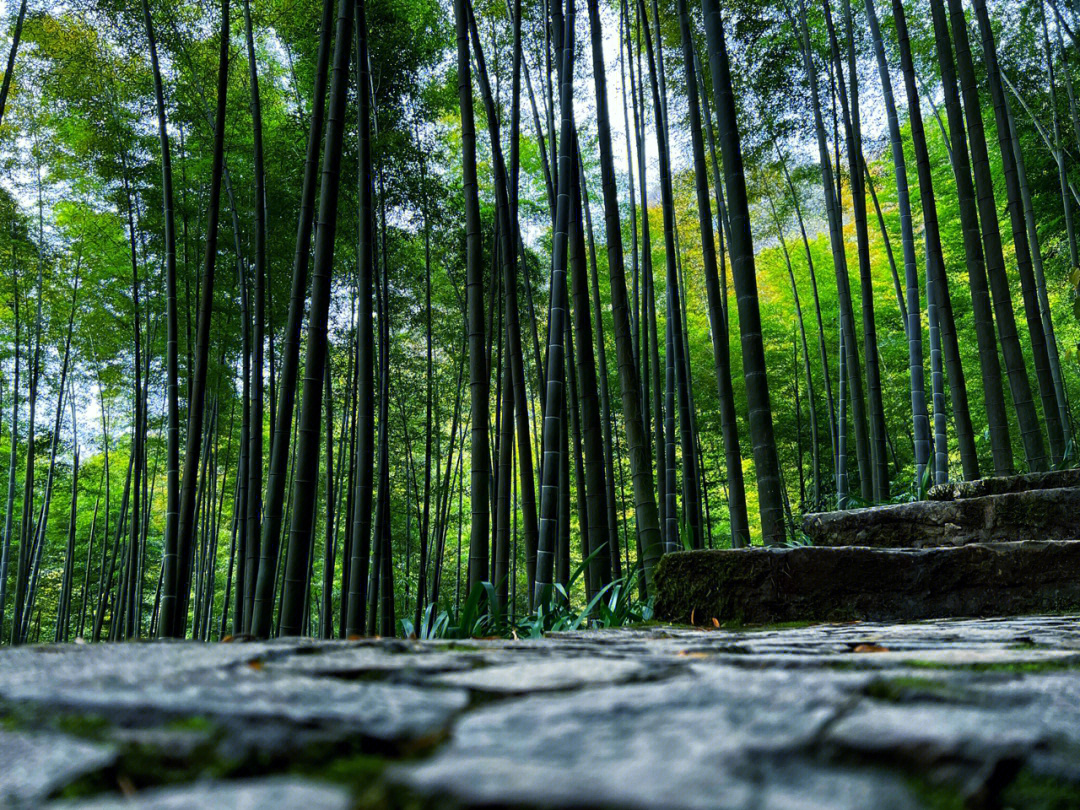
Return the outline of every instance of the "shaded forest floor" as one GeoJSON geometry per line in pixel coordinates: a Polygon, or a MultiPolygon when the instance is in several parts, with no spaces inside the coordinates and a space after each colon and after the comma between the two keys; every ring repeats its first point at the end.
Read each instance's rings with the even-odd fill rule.
{"type": "Polygon", "coordinates": [[[186,807],[409,808],[464,807],[847,808],[1076,807],[1080,800],[1080,626],[1075,615],[992,620],[954,620],[909,624],[850,623],[708,631],[657,626],[562,634],[535,641],[478,640],[453,642],[283,640],[209,645],[164,642],[28,647],[0,650],[0,807],[161,808],[186,807]]]}

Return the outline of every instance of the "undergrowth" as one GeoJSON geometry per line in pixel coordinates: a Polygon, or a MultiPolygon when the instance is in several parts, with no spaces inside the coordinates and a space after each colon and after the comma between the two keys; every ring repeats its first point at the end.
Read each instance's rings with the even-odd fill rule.
{"type": "Polygon", "coordinates": [[[540,602],[532,613],[519,617],[509,617],[500,608],[497,585],[488,581],[481,582],[470,591],[464,603],[454,614],[445,609],[437,612],[437,605],[432,603],[423,611],[419,628],[407,619],[400,620],[400,629],[407,638],[429,639],[502,638],[538,638],[549,632],[573,631],[585,628],[611,628],[646,622],[653,618],[653,604],[651,599],[643,601],[637,595],[637,570],[627,577],[615,579],[598,590],[581,609],[573,604],[569,594],[600,550],[596,549],[576,568],[566,584],[556,583],[551,586],[548,597],[540,602]]]}

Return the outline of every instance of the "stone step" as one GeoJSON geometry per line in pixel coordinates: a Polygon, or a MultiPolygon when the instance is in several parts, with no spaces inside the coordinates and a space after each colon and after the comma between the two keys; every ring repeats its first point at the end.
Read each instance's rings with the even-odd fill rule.
{"type": "MultiPolygon", "coordinates": [[[[866,546],[878,548],[922,548],[940,546],[958,546],[971,543],[1010,542],[1034,537],[1043,540],[1080,540],[1080,487],[1023,490],[946,500],[931,500],[806,515],[803,520],[803,530],[815,546],[866,546]]],[[[1000,481],[1011,479],[985,479],[1000,481]]]]}
{"type": "Polygon", "coordinates": [[[970,481],[952,482],[931,487],[927,494],[929,500],[947,501],[1016,492],[1073,487],[1080,487],[1080,468],[1069,469],[1012,476],[991,477],[970,481]]]}
{"type": "Polygon", "coordinates": [[[878,549],[862,547],[758,547],[665,554],[655,572],[656,616],[662,621],[708,625],[713,621],[753,624],[798,621],[901,621],[953,617],[1004,616],[1080,609],[1080,542],[1028,541],[922,549],[878,549]]]}

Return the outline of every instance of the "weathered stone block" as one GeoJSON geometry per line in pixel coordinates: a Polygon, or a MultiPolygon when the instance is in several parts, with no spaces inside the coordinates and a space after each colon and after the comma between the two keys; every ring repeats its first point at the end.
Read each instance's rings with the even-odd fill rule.
{"type": "Polygon", "coordinates": [[[1080,488],[1064,487],[1049,489],[1025,490],[951,500],[934,500],[805,515],[802,529],[817,546],[868,546],[880,548],[921,548],[935,546],[956,546],[971,543],[1007,542],[1031,539],[1048,540],[1080,540],[1080,488]]]}
{"type": "Polygon", "coordinates": [[[952,500],[1015,492],[1074,487],[1080,487],[1080,468],[1069,469],[1012,476],[990,477],[972,481],[952,482],[931,487],[926,495],[931,500],[952,500]]]}
{"type": "Polygon", "coordinates": [[[796,621],[901,620],[972,616],[1006,616],[1080,608],[1080,542],[1027,541],[924,549],[896,549],[805,547],[699,551],[665,554],[656,572],[656,615],[660,620],[708,625],[714,617],[721,622],[764,623],[796,621]]]}
{"type": "Polygon", "coordinates": [[[17,731],[0,728],[0,808],[24,808],[38,807],[42,801],[71,782],[90,774],[106,771],[116,762],[116,752],[110,747],[75,739],[58,733],[39,731],[17,731]]]}
{"type": "Polygon", "coordinates": [[[189,810],[193,808],[216,808],[220,810],[279,810],[283,808],[301,808],[305,810],[346,810],[353,805],[347,791],[338,786],[318,784],[296,777],[272,777],[263,779],[251,779],[232,782],[220,781],[198,782],[186,785],[162,787],[140,792],[134,796],[109,795],[55,802],[49,805],[49,810],[189,810]]]}

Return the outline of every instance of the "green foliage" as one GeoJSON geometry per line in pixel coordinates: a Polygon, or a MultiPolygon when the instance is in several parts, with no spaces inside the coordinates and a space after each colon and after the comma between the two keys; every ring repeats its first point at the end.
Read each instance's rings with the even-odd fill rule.
{"type": "MultiPolygon", "coordinates": [[[[16,442],[15,553],[23,508],[30,364],[41,302],[35,515],[41,506],[59,382],[60,353],[75,265],[83,280],[76,316],[71,368],[76,418],[64,407],[35,619],[42,639],[51,639],[65,555],[75,445],[79,446],[73,610],[86,594],[91,619],[97,607],[99,579],[117,540],[133,424],[135,285],[139,288],[144,356],[149,355],[147,470],[149,511],[142,588],[144,617],[153,613],[164,523],[164,281],[163,196],[151,75],[140,2],[89,0],[30,9],[0,136],[0,493],[7,494],[9,450],[16,442]],[[10,429],[12,374],[16,351],[21,359],[18,432],[10,429]],[[15,341],[15,301],[20,313],[19,345],[15,341]]],[[[468,482],[467,400],[452,436],[462,342],[464,263],[459,117],[451,15],[439,0],[368,0],[376,88],[379,254],[390,275],[390,514],[397,615],[412,617],[424,464],[433,467],[433,504],[446,504],[442,588],[409,633],[424,638],[512,635],[636,621],[649,615],[633,573],[590,597],[580,572],[528,619],[493,615],[493,584],[462,594],[457,574],[469,558],[468,482]],[[430,234],[435,390],[433,456],[424,458],[426,373],[425,233],[430,234]]],[[[813,347],[809,392],[795,346],[794,301],[769,205],[776,204],[809,332],[815,332],[809,258],[814,264],[833,388],[837,389],[837,295],[811,130],[806,79],[788,7],[768,0],[724,0],[750,197],[763,337],[779,457],[795,529],[804,510],[867,505],[854,496],[838,505],[832,477],[824,371],[813,347]],[[821,455],[823,503],[809,503],[811,446],[821,455]],[[809,242],[803,246],[794,215],[797,201],[807,224],[809,242]],[[792,172],[796,195],[788,193],[776,148],[792,172]],[[819,412],[818,436],[810,434],[809,403],[819,412]]],[[[199,560],[215,569],[212,616],[215,637],[223,613],[243,409],[240,301],[250,273],[255,203],[246,52],[236,39],[230,77],[226,137],[229,175],[219,248],[208,387],[217,421],[207,449],[215,461],[216,557],[199,560]]],[[[268,329],[280,365],[318,39],[319,0],[264,0],[253,5],[267,168],[268,329]]],[[[217,4],[150,0],[161,48],[176,188],[181,424],[184,420],[204,242],[217,40],[217,4]]],[[[1069,399],[1080,397],[1080,271],[1070,259],[1056,164],[1034,122],[1048,128],[1056,112],[1066,142],[1068,180],[1080,182],[1069,101],[1061,85],[1053,108],[1040,40],[1042,5],[1024,0],[993,4],[1002,68],[1026,104],[1014,109],[1031,186],[1050,303],[1069,399]]],[[[688,352],[709,512],[710,546],[728,545],[727,486],[693,176],[685,168],[685,93],[674,2],[660,0],[676,171],[674,204],[684,280],[688,352]]],[[[914,477],[906,343],[882,235],[871,215],[870,250],[893,488],[890,503],[923,498],[931,481],[914,477]]],[[[991,464],[959,213],[946,139],[925,99],[924,112],[945,260],[983,471],[991,464]]],[[[353,364],[358,147],[351,128],[345,139],[329,348],[336,451],[349,451],[343,435],[353,364]]],[[[585,76],[577,83],[583,156],[594,221],[615,440],[616,517],[625,536],[624,571],[636,571],[634,515],[614,346],[590,89],[585,76]]],[[[542,353],[552,232],[538,142],[527,98],[522,111],[520,220],[526,255],[518,289],[523,311],[531,289],[542,353]]],[[[855,5],[867,161],[896,253],[900,220],[895,180],[874,104],[878,88],[861,10],[855,5]]],[[[474,2],[486,58],[508,127],[512,37],[503,1],[474,2]]],[[[545,138],[545,3],[523,2],[524,45],[545,138]]],[[[938,68],[925,0],[906,0],[916,69],[931,98],[938,98],[938,68]]],[[[752,535],[759,536],[757,496],[739,341],[730,347],[752,535]]],[[[482,119],[478,147],[485,272],[491,273],[494,229],[491,151],[482,119]]],[[[326,538],[343,536],[348,475],[342,475],[333,533],[325,525],[326,466],[319,474],[313,581],[321,583],[326,538]]],[[[665,295],[662,217],[655,199],[634,225],[650,222],[658,301],[665,295]]],[[[537,436],[540,414],[530,320],[523,316],[526,378],[537,436]]],[[[525,549],[517,542],[516,555],[513,617],[525,611],[525,549]]],[[[827,40],[820,10],[812,7],[809,24],[814,55],[823,66],[827,40]]],[[[625,246],[631,245],[627,166],[617,165],[625,246]]],[[[1080,85],[1080,70],[1073,51],[1054,57],[1058,80],[1080,85]]],[[[896,65],[895,31],[886,4],[879,4],[887,56],[896,65]]],[[[344,564],[338,542],[331,603],[337,621],[344,564]]],[[[852,275],[855,269],[849,182],[842,177],[852,275]]],[[[908,161],[917,239],[922,212],[913,160],[908,161]]],[[[615,53],[608,53],[611,102],[621,101],[615,53]]],[[[1000,156],[991,148],[991,171],[1004,203],[1000,156]]],[[[992,109],[983,93],[988,140],[995,144],[992,109]]],[[[571,548],[577,564],[581,528],[573,516],[571,548]]],[[[950,428],[950,472],[958,474],[958,454],[950,428]]],[[[730,334],[738,334],[738,306],[730,306],[730,334]]],[[[346,115],[355,122],[356,92],[351,91],[346,115]]],[[[1061,467],[1079,462],[1072,447],[1061,467]]],[[[312,598],[314,627],[322,600],[312,598]]],[[[605,26],[618,10],[604,7],[605,26]]]]}
{"type": "MultiPolygon", "coordinates": [[[[530,615],[512,619],[493,608],[497,603],[496,588],[491,582],[482,582],[472,589],[452,625],[449,612],[443,611],[433,618],[435,605],[429,605],[424,613],[420,629],[416,630],[409,619],[400,621],[402,633],[407,637],[459,639],[496,636],[519,638],[539,638],[549,632],[574,631],[588,627],[597,628],[619,627],[649,621],[653,614],[652,601],[641,602],[637,599],[636,572],[630,576],[614,580],[602,588],[579,610],[573,607],[568,588],[559,583],[554,584],[554,594],[549,604],[541,605],[530,615]]],[[[592,559],[591,555],[574,570],[569,584],[570,588],[582,577],[592,559]]]]}

